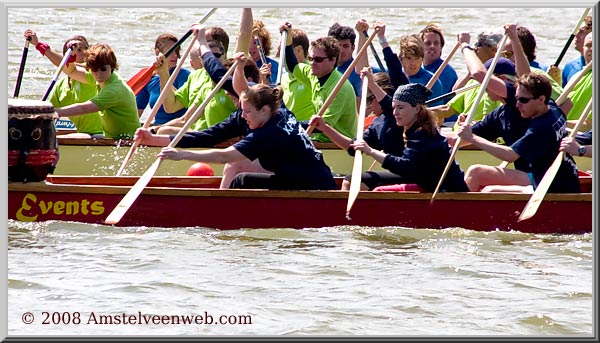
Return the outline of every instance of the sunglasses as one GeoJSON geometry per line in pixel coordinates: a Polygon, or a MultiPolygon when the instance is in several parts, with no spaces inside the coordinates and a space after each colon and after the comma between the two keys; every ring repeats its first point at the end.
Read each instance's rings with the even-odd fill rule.
{"type": "Polygon", "coordinates": [[[507,58],[511,58],[513,55],[514,54],[513,51],[503,50],[501,54],[502,54],[503,57],[507,58]]]}
{"type": "Polygon", "coordinates": [[[537,99],[539,97],[517,97],[516,100],[521,103],[525,104],[529,102],[529,101],[533,99],[537,99]]]}
{"type": "Polygon", "coordinates": [[[90,66],[89,69],[93,72],[101,71],[102,72],[106,72],[108,70],[107,66],[103,66],[99,68],[95,68],[90,66]]]}
{"type": "Polygon", "coordinates": [[[308,60],[311,62],[313,61],[317,63],[320,63],[327,59],[329,59],[329,57],[324,57],[312,56],[308,56],[308,60]]]}
{"type": "Polygon", "coordinates": [[[213,55],[218,59],[222,57],[223,55],[223,53],[221,53],[213,52],[213,55]]]}

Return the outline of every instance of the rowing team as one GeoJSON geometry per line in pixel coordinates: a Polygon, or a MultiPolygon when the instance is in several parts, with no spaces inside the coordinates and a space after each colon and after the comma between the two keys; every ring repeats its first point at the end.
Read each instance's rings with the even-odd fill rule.
{"type": "MultiPolygon", "coordinates": [[[[579,192],[577,169],[571,154],[571,140],[560,141],[566,137],[566,115],[552,98],[551,78],[531,70],[515,25],[505,25],[505,38],[500,44],[500,52],[509,39],[512,44],[514,62],[497,54],[484,63],[469,43],[468,33],[459,35],[460,47],[471,77],[484,86],[489,100],[503,103],[472,126],[469,119],[457,128],[458,137],[505,161],[515,162],[515,169],[475,165],[464,174],[451,158],[448,140],[440,134],[435,111],[424,105],[433,91],[414,81],[403,62],[412,60],[411,51],[419,51],[417,44],[408,39],[398,57],[388,45],[383,49],[389,73],[372,73],[366,68],[365,49],[375,34],[366,40],[359,34],[360,53],[348,66],[360,71],[359,79],[368,83],[358,98],[365,100],[360,113],[365,114],[367,106],[378,115],[359,140],[351,139],[358,136],[356,91],[338,70],[344,40],[328,36],[312,41],[309,55],[294,39],[303,33],[285,22],[280,28],[286,38],[279,56],[288,71],[277,88],[262,84],[267,79],[274,61],[266,61],[260,68],[243,53],[259,49],[260,39],[254,41],[249,33],[261,31],[241,26],[232,77],[227,71],[226,44],[218,40],[221,33],[217,28],[207,29],[198,25],[191,26],[196,42],[187,49],[194,69],[177,89],[163,86],[173,73],[179,54],[169,57],[161,55],[175,43],[171,40],[157,41],[156,75],[146,87],[158,87],[166,113],[188,108],[182,117],[174,119],[189,128],[189,119],[203,114],[205,121],[196,123],[196,130],[173,136],[173,124],[137,129],[135,139],[142,144],[167,146],[158,156],[162,158],[227,163],[221,187],[283,189],[334,189],[335,185],[329,169],[307,135],[315,128],[320,131],[313,134],[311,139],[332,141],[352,154],[356,149],[374,158],[389,172],[367,172],[362,175],[362,188],[372,190],[417,190],[432,192],[439,181],[441,191],[531,191],[541,180],[561,149],[567,151],[549,192],[579,192]],[[172,147],[209,147],[239,135],[245,138],[228,148],[200,151],[178,150],[172,147]],[[302,123],[297,106],[307,106],[312,117],[302,123]],[[212,123],[227,105],[233,112],[216,123],[212,123]],[[502,138],[506,145],[492,143],[497,138],[502,138]],[[303,54],[310,62],[304,63],[303,54]]],[[[106,137],[130,136],[131,127],[139,127],[139,120],[128,110],[135,101],[134,93],[114,71],[118,68],[114,51],[105,43],[90,47],[85,66],[69,63],[65,70],[72,82],[100,87],[98,93],[85,102],[56,108],[59,115],[69,117],[100,110],[102,131],[106,137]]],[[[257,26],[250,9],[243,9],[241,25],[257,26]]],[[[377,22],[374,29],[385,46],[384,23],[377,22]]],[[[79,49],[82,40],[73,38],[64,47],[79,49]]],[[[47,55],[52,50],[31,39],[38,50],[47,55]]],[[[367,31],[366,21],[362,20],[355,25],[358,32],[367,31]]],[[[587,107],[580,119],[585,119],[591,106],[587,107]]],[[[477,91],[477,106],[483,91],[477,91]]],[[[342,188],[348,189],[348,177],[342,188]]],[[[591,58],[591,32],[589,48],[591,58]]]]}

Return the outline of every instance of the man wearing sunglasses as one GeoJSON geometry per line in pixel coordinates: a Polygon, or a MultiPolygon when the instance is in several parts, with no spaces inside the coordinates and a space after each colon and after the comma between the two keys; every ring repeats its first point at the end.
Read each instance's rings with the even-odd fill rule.
{"type": "MultiPolygon", "coordinates": [[[[295,56],[292,45],[292,25],[286,22],[280,27],[280,31],[287,30],[287,36],[285,58],[285,62],[288,69],[298,81],[311,89],[314,115],[318,112],[341,79],[342,74],[336,69],[340,52],[338,41],[332,37],[323,37],[311,42],[311,48],[308,58],[310,64],[299,64],[295,56]]],[[[323,114],[324,120],[339,132],[348,137],[355,137],[357,125],[357,116],[356,97],[351,84],[346,79],[342,86],[329,106],[323,114]]],[[[330,142],[329,138],[322,133],[316,132],[311,135],[311,139],[322,142],[330,142]]]]}
{"type": "MultiPolygon", "coordinates": [[[[514,162],[515,169],[476,164],[471,166],[465,174],[465,180],[471,191],[502,192],[530,192],[536,187],[558,153],[560,141],[566,134],[566,123],[565,116],[551,98],[551,84],[546,76],[530,72],[530,66],[517,36],[516,26],[511,24],[504,27],[507,35],[515,42],[514,49],[515,66],[519,77],[514,85],[510,80],[502,80],[496,75],[491,76],[486,90],[491,100],[501,100],[503,105],[493,111],[481,121],[473,125],[462,124],[458,130],[458,134],[465,142],[469,142],[482,149],[503,161],[514,162]],[[505,146],[493,142],[496,138],[503,138],[505,146]]],[[[579,192],[576,164],[569,154],[565,158],[549,192],[579,192]]],[[[469,43],[462,40],[464,36],[458,35],[463,45],[462,52],[467,63],[468,71],[481,83],[487,71],[472,49],[467,49],[469,43]]]]}

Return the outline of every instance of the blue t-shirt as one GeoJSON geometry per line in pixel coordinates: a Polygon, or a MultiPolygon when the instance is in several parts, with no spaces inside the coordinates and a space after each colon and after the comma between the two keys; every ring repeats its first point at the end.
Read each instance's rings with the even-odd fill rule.
{"type": "MultiPolygon", "coordinates": [[[[516,90],[514,86],[511,82],[505,81],[507,92],[506,104],[499,107],[488,114],[480,121],[475,123],[472,127],[472,133],[489,141],[494,141],[499,138],[502,138],[507,146],[510,146],[523,136],[529,127],[530,122],[530,118],[523,118],[516,106],[516,97],[515,99],[516,90]]],[[[526,173],[532,172],[529,163],[521,157],[514,162],[515,169],[520,170],[526,173]]]]}
{"type": "Polygon", "coordinates": [[[582,133],[578,133],[575,137],[576,142],[581,145],[592,145],[592,129],[582,133]]]}
{"type": "Polygon", "coordinates": [[[397,89],[400,85],[404,85],[410,83],[408,78],[403,71],[401,63],[398,56],[394,53],[389,46],[382,50],[384,55],[384,59],[386,63],[391,82],[394,88],[397,89]]]}
{"type": "MultiPolygon", "coordinates": [[[[154,107],[160,95],[160,77],[156,74],[144,88],[140,91],[136,97],[137,108],[144,110],[149,103],[151,108],[154,107]]],[[[180,117],[186,113],[187,108],[183,108],[173,113],[167,113],[162,105],[161,105],[154,119],[154,125],[161,125],[173,119],[180,117]]],[[[179,72],[175,80],[173,85],[178,88],[185,83],[190,73],[189,70],[182,68],[179,72]]],[[[169,75],[171,75],[175,68],[171,68],[169,71],[169,75]]]]}
{"type": "MultiPolygon", "coordinates": [[[[279,62],[271,58],[272,57],[265,56],[268,64],[269,62],[271,65],[271,71],[269,83],[270,82],[271,84],[275,84],[277,80],[277,75],[279,66],[279,62]]],[[[259,69],[260,69],[262,65],[262,61],[259,59],[256,63],[259,69]]]]}
{"type": "MultiPolygon", "coordinates": [[[[424,85],[426,85],[433,76],[433,74],[421,67],[415,75],[409,76],[410,83],[418,83],[424,85]]],[[[431,89],[432,93],[427,99],[430,100],[439,96],[444,95],[443,86],[438,78],[431,89]]],[[[453,122],[457,120],[458,115],[456,114],[444,120],[453,122]]],[[[443,104],[443,101],[437,101],[427,105],[431,107],[441,105],[443,104]]]]}
{"type": "Polygon", "coordinates": [[[564,68],[562,72],[562,87],[564,88],[571,77],[577,73],[578,72],[582,70],[585,64],[585,59],[583,55],[580,55],[579,57],[565,64],[564,68]]]}
{"type": "MultiPolygon", "coordinates": [[[[406,131],[406,145],[401,156],[387,154],[381,166],[393,173],[403,177],[407,183],[415,183],[428,192],[434,191],[449,160],[451,151],[446,138],[437,132],[433,135],[422,129],[417,129],[415,125],[406,131]]],[[[451,166],[440,188],[441,191],[458,192],[468,192],[469,190],[464,180],[464,175],[456,161],[453,161],[451,166]]]]}
{"type": "MultiPolygon", "coordinates": [[[[552,100],[549,104],[550,109],[545,113],[538,117],[532,119],[529,127],[524,136],[511,145],[511,148],[522,158],[528,161],[531,167],[534,183],[534,188],[540,183],[546,172],[558,155],[561,139],[567,136],[566,125],[566,117],[552,100]]],[[[580,190],[577,167],[571,155],[567,153],[564,156],[561,165],[548,190],[549,193],[578,193],[580,190]]]]}
{"type": "MultiPolygon", "coordinates": [[[[452,92],[452,88],[455,83],[458,79],[458,76],[454,68],[449,64],[447,64],[440,75],[439,79],[442,85],[443,93],[444,94],[452,92]]],[[[434,74],[438,69],[444,61],[440,58],[428,65],[423,66],[426,70],[434,74]]],[[[444,104],[447,103],[449,99],[441,102],[444,104]]]]}
{"type": "MultiPolygon", "coordinates": [[[[358,75],[354,69],[350,74],[348,78],[348,80],[352,86],[356,95],[356,96],[360,97],[361,93],[362,82],[359,73],[358,75]]],[[[344,74],[347,70],[351,63],[353,62],[354,58],[351,57],[351,58],[347,60],[344,64],[338,66],[337,69],[340,73],[344,74]]]]}
{"type": "Polygon", "coordinates": [[[540,69],[546,72],[547,72],[548,68],[548,65],[542,64],[537,61],[537,60],[533,60],[535,61],[530,62],[530,66],[535,68],[540,69]]]}

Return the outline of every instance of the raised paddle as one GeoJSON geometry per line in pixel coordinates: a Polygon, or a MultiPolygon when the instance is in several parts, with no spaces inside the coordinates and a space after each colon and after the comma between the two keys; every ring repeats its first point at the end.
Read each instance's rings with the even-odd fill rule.
{"type": "MultiPolygon", "coordinates": [[[[480,88],[476,98],[471,108],[471,110],[465,121],[467,125],[471,122],[477,110],[478,105],[486,91],[487,86],[492,75],[498,60],[502,53],[503,48],[508,38],[506,33],[498,45],[498,49],[490,66],[487,71],[480,88]]],[[[457,137],[446,166],[442,174],[430,201],[432,204],[453,162],[461,142],[461,137],[457,137]]]]}
{"type": "Polygon", "coordinates": [[[42,101],[46,101],[52,90],[63,68],[64,67],[74,51],[73,47],[69,47],[65,53],[53,77],[50,85],[47,90],[42,99],[42,101]]]}
{"type": "Polygon", "coordinates": [[[25,65],[28,53],[29,44],[31,39],[31,37],[27,37],[25,41],[25,46],[24,44],[20,65],[19,70],[17,78],[14,92],[13,97],[16,98],[18,97],[20,90],[25,65]]]}
{"type": "Polygon", "coordinates": [[[581,25],[583,21],[584,21],[590,10],[590,8],[586,8],[585,10],[567,41],[558,57],[554,65],[558,67],[564,56],[566,52],[570,46],[574,38],[578,32],[581,25]]]}
{"type": "Polygon", "coordinates": [[[276,84],[279,85],[281,84],[281,80],[285,63],[285,50],[287,38],[287,31],[283,30],[281,34],[280,56],[279,64],[278,69],[276,81],[276,84]]]}
{"type": "Polygon", "coordinates": [[[438,79],[441,74],[446,66],[447,66],[450,60],[461,45],[461,42],[457,41],[456,45],[454,47],[446,58],[438,68],[434,74],[426,85],[427,88],[431,90],[433,86],[438,79]]]}
{"type": "MultiPolygon", "coordinates": [[[[381,60],[377,52],[377,51],[372,43],[369,44],[371,51],[378,65],[378,66],[382,72],[385,72],[385,69],[381,60]]],[[[366,30],[362,32],[365,38],[369,38],[369,36],[366,30]]]]}
{"type": "MultiPolygon", "coordinates": [[[[134,93],[136,95],[142,90],[151,79],[153,75],[153,71],[155,70],[155,66],[154,65],[142,69],[127,81],[127,83],[134,93]]],[[[165,54],[165,57],[169,57],[193,32],[190,28],[165,54]]],[[[218,8],[213,8],[200,20],[199,24],[203,24],[218,8]]]]}
{"type": "MultiPolygon", "coordinates": [[[[360,191],[361,186],[362,166],[363,162],[362,151],[356,149],[353,164],[350,186],[346,211],[346,219],[351,221],[350,212],[355,201],[360,191]]],[[[368,78],[363,76],[360,107],[359,111],[357,131],[356,136],[356,141],[359,141],[363,139],[364,124],[366,111],[366,100],[368,93],[368,78]]]]}
{"type": "Polygon", "coordinates": [[[256,33],[259,30],[255,29],[253,32],[254,40],[255,40],[255,44],[259,53],[262,64],[267,64],[267,61],[266,56],[261,44],[260,39],[256,33]]]}
{"type": "MultiPolygon", "coordinates": [[[[350,74],[354,71],[355,66],[358,62],[362,56],[367,50],[370,44],[375,37],[379,29],[380,28],[375,28],[375,30],[367,40],[357,54],[355,58],[344,73],[338,82],[335,87],[321,107],[318,112],[317,115],[322,117],[329,106],[332,102],[339,91],[342,87],[344,83],[348,78],[350,74]]],[[[314,129],[316,124],[311,124],[307,130],[307,134],[310,135],[314,129]]]]}
{"type": "MultiPolygon", "coordinates": [[[[155,117],[162,104],[167,93],[172,86],[178,74],[181,69],[183,64],[192,48],[194,44],[193,40],[182,56],[177,65],[176,68],[170,76],[166,84],[160,94],[156,102],[149,115],[144,123],[143,127],[144,129],[148,128],[155,117]]],[[[120,176],[123,172],[126,165],[139,144],[139,141],[136,140],[132,145],[122,164],[117,173],[116,176],[120,176]]]]}
{"type": "MultiPolygon", "coordinates": [[[[553,181],[563,161],[565,153],[564,151],[560,151],[552,164],[548,169],[536,189],[518,218],[518,221],[522,221],[530,218],[535,215],[541,203],[553,181]]],[[[592,99],[590,99],[581,116],[578,120],[573,130],[568,137],[574,137],[582,124],[588,116],[593,103],[592,99]]]]}
{"type": "MultiPolygon", "coordinates": [[[[139,179],[135,184],[108,216],[105,221],[106,224],[117,224],[133,204],[146,186],[151,180],[162,162],[162,158],[158,158],[139,179]]],[[[174,148],[194,122],[195,123],[204,112],[206,107],[228,78],[234,71],[239,61],[236,61],[229,69],[198,108],[194,112],[168,146],[174,148]]]]}

